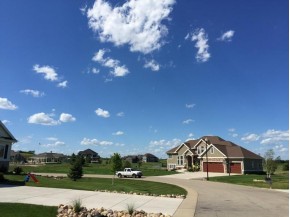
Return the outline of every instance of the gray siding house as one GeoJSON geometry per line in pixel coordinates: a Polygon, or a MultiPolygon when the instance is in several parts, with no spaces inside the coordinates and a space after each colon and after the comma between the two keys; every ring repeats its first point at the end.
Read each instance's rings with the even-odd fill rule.
{"type": "Polygon", "coordinates": [[[8,171],[9,167],[10,158],[11,148],[13,144],[17,142],[17,141],[14,137],[2,122],[0,120],[0,172],[4,172],[8,171]]]}

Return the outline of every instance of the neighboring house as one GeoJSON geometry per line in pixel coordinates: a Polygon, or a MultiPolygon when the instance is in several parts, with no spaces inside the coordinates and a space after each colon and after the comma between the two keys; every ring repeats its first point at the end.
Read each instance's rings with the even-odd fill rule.
{"type": "Polygon", "coordinates": [[[17,152],[12,150],[11,149],[10,156],[10,162],[17,163],[24,163],[26,162],[26,158],[18,151],[17,152]]]}
{"type": "Polygon", "coordinates": [[[187,141],[176,147],[168,151],[167,167],[169,170],[176,169],[198,167],[201,169],[199,170],[206,172],[208,167],[208,172],[234,173],[238,173],[242,174],[254,172],[259,172],[263,171],[262,162],[263,158],[260,156],[244,148],[229,141],[225,141],[225,140],[217,136],[204,136],[199,139],[195,140],[191,140],[187,141]]]}
{"type": "Polygon", "coordinates": [[[142,160],[142,156],[140,155],[127,155],[129,156],[124,156],[122,159],[125,161],[127,161],[131,163],[137,163],[142,160]]]}
{"type": "Polygon", "coordinates": [[[17,141],[14,137],[1,121],[0,122],[0,172],[4,172],[8,171],[9,167],[9,165],[11,149],[12,144],[16,143],[17,141]]]}
{"type": "Polygon", "coordinates": [[[158,162],[159,160],[155,155],[148,153],[147,153],[143,155],[142,161],[145,162],[158,162]]]}
{"type": "Polygon", "coordinates": [[[29,163],[38,164],[58,163],[61,163],[66,157],[65,155],[58,153],[48,152],[44,152],[46,153],[41,153],[33,156],[29,158],[29,163]]]}
{"type": "Polygon", "coordinates": [[[85,149],[87,150],[81,151],[77,154],[80,155],[84,157],[86,160],[86,158],[90,158],[91,159],[91,163],[99,163],[101,158],[100,157],[97,152],[94,151],[90,149],[85,149]]]}

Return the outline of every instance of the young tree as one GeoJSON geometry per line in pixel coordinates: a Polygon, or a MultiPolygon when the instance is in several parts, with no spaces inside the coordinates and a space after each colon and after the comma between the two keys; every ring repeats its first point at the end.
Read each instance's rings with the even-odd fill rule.
{"type": "Polygon", "coordinates": [[[125,167],[123,168],[131,168],[132,167],[131,163],[127,160],[125,161],[123,166],[125,167]]]}
{"type": "Polygon", "coordinates": [[[120,154],[116,153],[114,153],[113,157],[112,155],[110,160],[111,166],[111,168],[114,173],[117,171],[122,170],[122,160],[120,154]]]}
{"type": "Polygon", "coordinates": [[[267,150],[264,156],[264,169],[266,170],[267,176],[268,177],[270,178],[271,176],[271,174],[273,174],[277,168],[277,165],[274,159],[274,157],[275,153],[273,149],[268,149],[270,150],[267,150]]]}
{"type": "Polygon", "coordinates": [[[83,167],[82,169],[83,163],[83,158],[80,156],[76,156],[74,161],[71,161],[71,167],[69,172],[68,177],[74,181],[76,181],[78,179],[82,178],[83,174],[83,167]]]}

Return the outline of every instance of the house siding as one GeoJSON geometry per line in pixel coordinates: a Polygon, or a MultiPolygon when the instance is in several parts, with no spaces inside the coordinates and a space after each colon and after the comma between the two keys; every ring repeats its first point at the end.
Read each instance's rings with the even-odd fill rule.
{"type": "Polygon", "coordinates": [[[0,157],[0,172],[7,172],[9,167],[10,156],[11,148],[11,141],[10,143],[6,141],[2,140],[1,139],[0,144],[3,149],[3,156],[0,157]]]}
{"type": "Polygon", "coordinates": [[[208,151],[207,155],[208,153],[208,157],[214,157],[212,158],[217,157],[224,157],[222,153],[216,148],[215,147],[211,147],[208,151]],[[214,153],[212,155],[211,150],[212,149],[214,149],[214,153]]]}
{"type": "Polygon", "coordinates": [[[178,155],[171,155],[171,158],[167,158],[167,169],[170,170],[175,169],[176,168],[177,160],[178,155]]]}

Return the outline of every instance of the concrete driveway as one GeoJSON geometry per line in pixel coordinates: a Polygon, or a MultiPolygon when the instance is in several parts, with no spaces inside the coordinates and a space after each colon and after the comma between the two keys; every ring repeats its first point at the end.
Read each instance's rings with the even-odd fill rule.
{"type": "Polygon", "coordinates": [[[188,196],[181,204],[174,215],[174,217],[186,217],[184,216],[193,217],[246,217],[289,217],[289,193],[282,192],[274,190],[257,188],[237,185],[229,184],[198,180],[186,179],[186,174],[184,174],[183,179],[163,177],[164,176],[156,177],[147,177],[146,180],[162,182],[173,184],[183,187],[188,191],[188,196]]]}
{"type": "MultiPolygon", "coordinates": [[[[146,177],[141,179],[136,179],[136,180],[154,181],[172,184],[180,186],[187,190],[188,193],[187,198],[180,202],[180,204],[176,209],[173,216],[176,217],[250,217],[289,217],[289,192],[265,189],[229,184],[207,181],[203,181],[207,174],[202,172],[194,173],[183,172],[179,174],[167,176],[146,177]]],[[[104,177],[109,178],[113,176],[99,175],[85,175],[85,177],[104,177]]],[[[226,175],[225,174],[213,173],[209,173],[209,177],[226,175]]],[[[170,205],[164,204],[165,207],[170,205]]]]}
{"type": "MultiPolygon", "coordinates": [[[[200,179],[198,180],[206,179],[207,175],[207,173],[205,172],[191,172],[183,171],[176,174],[163,176],[161,177],[166,178],[185,179],[200,179]]],[[[210,177],[212,177],[225,176],[229,174],[221,173],[215,173],[209,172],[208,175],[210,177]]],[[[240,174],[230,174],[233,175],[242,175],[240,174]]]]}

